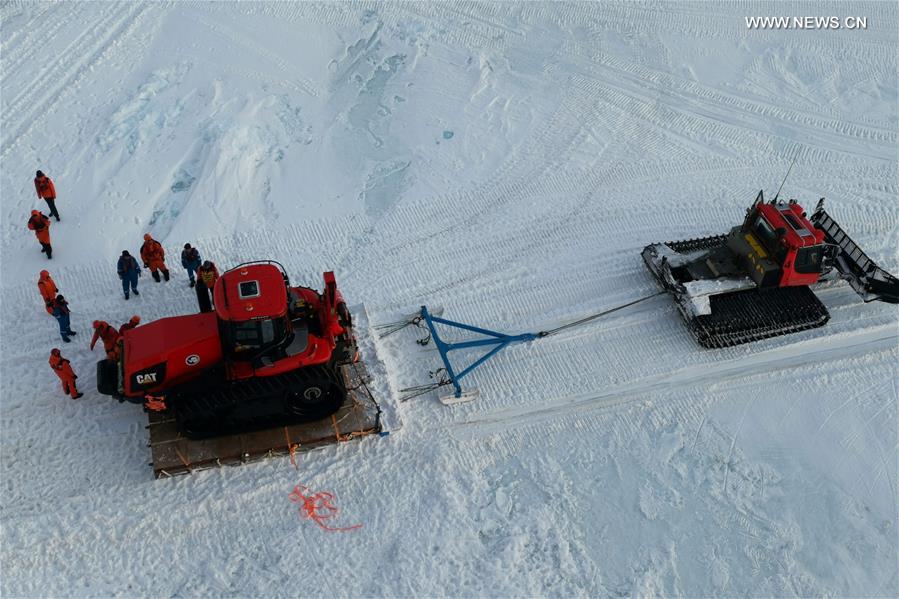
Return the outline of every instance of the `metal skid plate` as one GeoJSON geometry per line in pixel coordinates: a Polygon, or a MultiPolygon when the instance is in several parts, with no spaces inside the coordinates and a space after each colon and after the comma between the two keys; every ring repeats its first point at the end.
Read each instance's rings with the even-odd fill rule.
{"type": "Polygon", "coordinates": [[[450,406],[469,402],[475,400],[479,395],[478,389],[468,389],[470,390],[465,390],[457,397],[455,393],[439,396],[438,400],[444,405],[450,406]]]}

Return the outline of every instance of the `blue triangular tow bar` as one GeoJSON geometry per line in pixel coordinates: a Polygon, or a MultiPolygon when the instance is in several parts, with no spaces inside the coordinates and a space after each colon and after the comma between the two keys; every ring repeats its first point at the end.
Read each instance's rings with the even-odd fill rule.
{"type": "Polygon", "coordinates": [[[421,306],[421,316],[425,321],[443,362],[450,381],[455,389],[454,396],[460,399],[462,392],[459,381],[510,344],[532,341],[538,338],[538,333],[527,333],[516,335],[510,335],[442,318],[430,314],[426,306],[421,306]],[[448,355],[449,351],[479,347],[489,347],[494,346],[490,350],[470,365],[457,374],[448,355]],[[484,335],[485,338],[453,343],[448,343],[442,340],[435,327],[435,323],[484,335]]]}

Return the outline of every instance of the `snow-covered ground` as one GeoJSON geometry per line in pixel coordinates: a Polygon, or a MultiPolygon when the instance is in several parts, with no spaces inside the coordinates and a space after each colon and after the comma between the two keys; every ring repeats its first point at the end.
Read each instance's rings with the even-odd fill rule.
{"type": "Polygon", "coordinates": [[[0,161],[2,282],[0,592],[4,596],[367,595],[414,596],[803,595],[895,596],[899,591],[897,543],[897,307],[863,303],[844,282],[818,290],[833,318],[824,328],[740,347],[708,352],[694,344],[668,297],[659,297],[563,335],[509,348],[466,380],[481,392],[474,402],[447,408],[432,394],[399,404],[398,389],[426,381],[439,356],[416,345],[410,330],[369,345],[392,434],[300,455],[298,470],[285,458],[156,482],[150,474],[144,413],[95,392],[94,353],[87,350],[91,320],[152,319],[195,309],[176,255],[187,240],[222,267],[249,259],[280,259],[297,283],[321,287],[321,271],[333,269],[349,303],[364,302],[374,323],[391,321],[425,303],[444,306],[446,316],[514,332],[539,330],[655,291],[638,253],[646,243],[720,233],[738,222],[760,187],[773,194],[794,157],[798,160],[783,192],[808,206],[826,195],[830,212],[882,267],[899,271],[897,5],[891,2],[853,3],[275,3],[4,2],[0,8],[0,161]],[[71,303],[76,342],[64,345],[86,393],[78,402],[66,400],[46,362],[50,348],[60,345],[56,324],[43,310],[34,283],[46,266],[71,303]],[[142,278],[140,298],[123,301],[113,262],[122,249],[137,250],[145,231],[162,240],[175,267],[168,285],[142,278]],[[31,182],[37,168],[55,180],[62,223],[52,225],[54,257],[48,264],[24,222],[38,202],[31,182]],[[868,17],[866,31],[749,31],[744,16],[820,14],[868,17]],[[332,534],[301,518],[288,495],[296,483],[335,494],[342,524],[363,528],[332,534]]]}

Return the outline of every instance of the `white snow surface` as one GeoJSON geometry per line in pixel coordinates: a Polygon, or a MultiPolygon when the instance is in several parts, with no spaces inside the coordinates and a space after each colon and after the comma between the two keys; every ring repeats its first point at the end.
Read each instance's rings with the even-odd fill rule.
{"type": "Polygon", "coordinates": [[[286,457],[155,482],[149,464],[145,413],[97,393],[89,323],[98,317],[119,324],[136,312],[146,321],[196,309],[176,254],[188,240],[222,268],[251,258],[283,261],[295,283],[321,288],[321,271],[333,269],[349,303],[364,303],[373,323],[390,322],[424,304],[444,306],[446,317],[511,332],[541,330],[656,291],[639,253],[647,243],[719,234],[738,222],[760,188],[773,195],[794,156],[798,160],[781,194],[810,205],[826,195],[830,212],[875,261],[894,273],[899,269],[897,3],[410,3],[12,2],[0,4],[2,252],[1,593],[4,597],[69,596],[897,596],[897,308],[883,303],[863,304],[846,283],[830,283],[817,291],[833,317],[824,328],[713,352],[695,345],[669,297],[662,296],[557,336],[507,349],[463,381],[480,392],[473,402],[444,407],[434,393],[400,404],[398,389],[427,382],[439,354],[417,346],[411,329],[379,341],[360,330],[391,434],[301,454],[295,470],[286,457]],[[61,347],[79,374],[85,397],[74,402],[63,397],[46,359],[60,338],[35,289],[38,271],[47,267],[71,303],[77,339],[61,347]],[[146,231],[164,243],[174,277],[167,285],[141,279],[142,296],[124,302],[114,268],[121,249],[136,252],[146,231]],[[52,224],[54,259],[46,262],[25,222],[38,201],[31,183],[36,168],[55,180],[62,222],[52,224]],[[866,31],[749,31],[745,15],[866,15],[866,31]],[[363,524],[350,532],[329,532],[302,518],[287,496],[297,483],[334,494],[338,525],[363,524]]]}

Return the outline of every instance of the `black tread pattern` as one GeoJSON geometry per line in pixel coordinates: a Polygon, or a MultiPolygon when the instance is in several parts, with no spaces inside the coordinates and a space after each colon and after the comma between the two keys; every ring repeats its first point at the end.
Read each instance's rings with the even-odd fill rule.
{"type": "Polygon", "coordinates": [[[345,383],[339,367],[328,364],[307,367],[277,376],[252,378],[245,381],[208,387],[179,390],[168,395],[168,404],[173,409],[180,428],[190,438],[206,438],[318,420],[336,412],[345,401],[347,394],[345,383]],[[326,390],[317,401],[304,403],[299,399],[310,386],[326,390]]]}
{"type": "Polygon", "coordinates": [[[710,298],[711,314],[694,317],[688,324],[699,344],[707,348],[719,348],[732,346],[797,332],[821,326],[827,322],[830,316],[826,308],[808,286],[798,286],[762,290],[752,289],[717,295],[710,298]]]}
{"type": "Polygon", "coordinates": [[[704,250],[716,248],[726,244],[727,235],[717,235],[707,237],[664,243],[673,250],[679,253],[686,253],[699,250],[704,250]]]}

